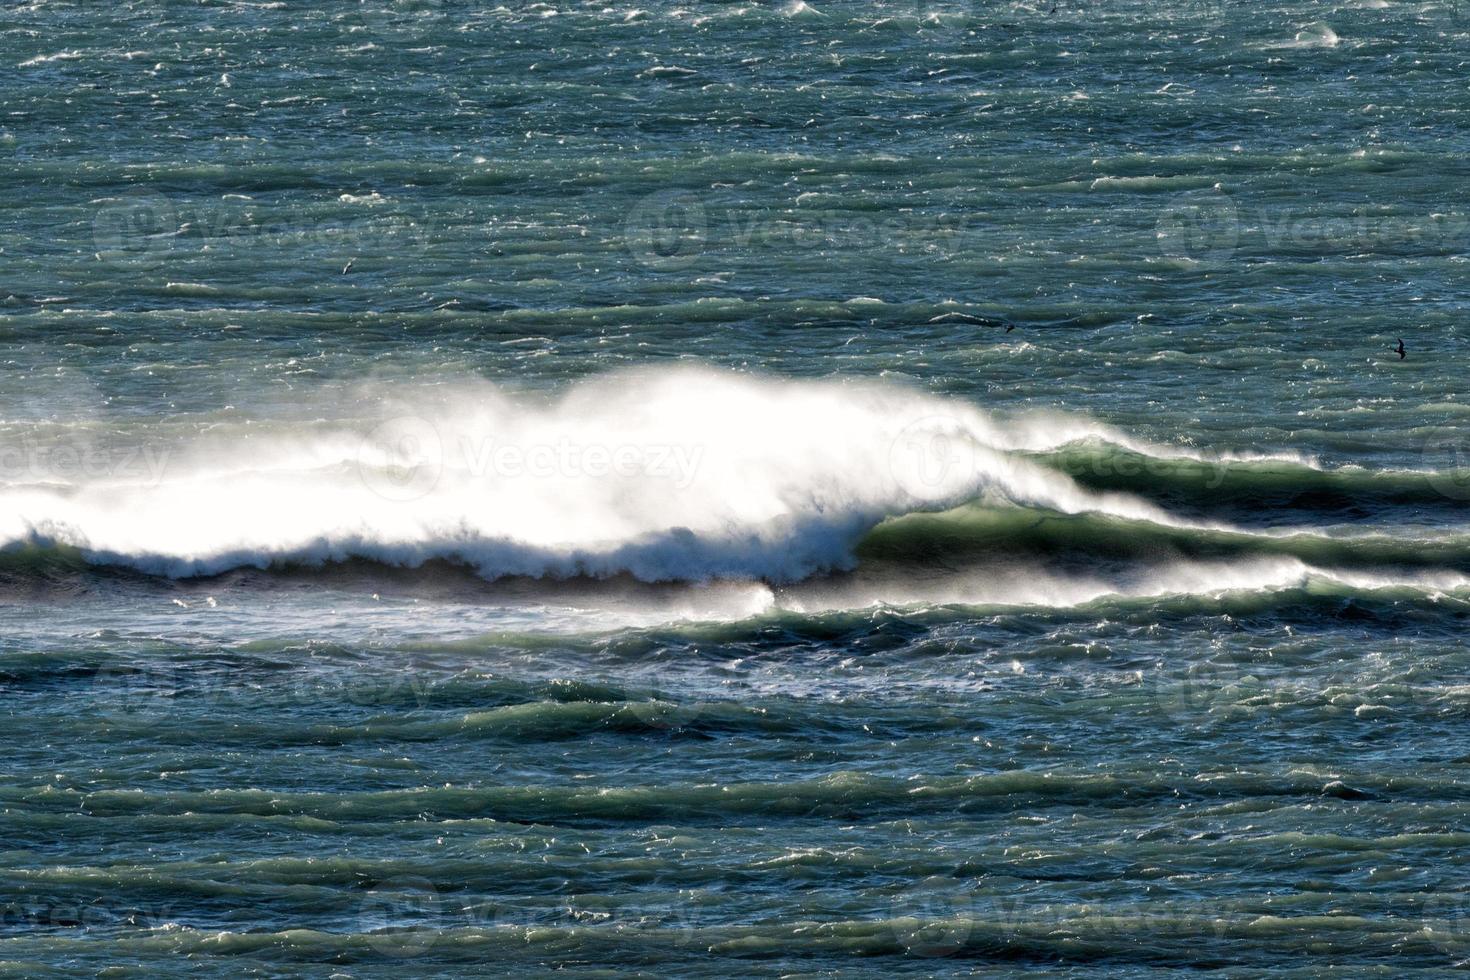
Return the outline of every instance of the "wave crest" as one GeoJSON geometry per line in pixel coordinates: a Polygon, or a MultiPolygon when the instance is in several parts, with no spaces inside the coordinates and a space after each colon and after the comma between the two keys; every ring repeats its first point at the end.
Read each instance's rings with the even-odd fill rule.
{"type": "Polygon", "coordinates": [[[35,478],[0,488],[0,541],[74,547],[90,560],[176,577],[209,575],[234,567],[364,558],[409,566],[441,556],[469,563],[485,575],[630,575],[649,580],[737,577],[789,581],[853,563],[853,546],[884,518],[917,510],[943,509],[973,498],[1168,522],[1165,512],[1133,496],[1087,491],[1065,474],[1017,455],[1108,432],[1087,422],[1006,425],[972,406],[890,386],[829,381],[769,380],[692,368],[622,373],[578,383],[554,400],[513,396],[484,382],[378,391],[376,417],[360,423],[313,422],[259,433],[248,427],[200,433],[176,442],[155,480],[109,474],[87,479],[35,478]]]}
{"type": "MultiPolygon", "coordinates": [[[[1045,557],[1067,547],[1118,552],[1142,561],[1159,549],[1210,560],[1250,554],[1307,560],[1340,559],[1353,546],[1313,540],[1272,541],[1219,522],[1165,508],[1182,495],[1199,504],[1218,488],[1199,474],[1215,470],[1226,498],[1326,486],[1344,493],[1367,488],[1419,501],[1419,491],[1393,480],[1331,477],[1303,458],[1196,454],[1140,442],[1093,420],[1048,413],[1001,419],[967,403],[873,382],[765,379],[692,367],[614,373],[574,384],[556,397],[519,395],[480,381],[363,390],[371,417],[331,422],[341,406],[310,406],[320,417],[288,424],[221,424],[174,437],[148,473],[109,471],[80,477],[38,471],[0,485],[0,546],[72,549],[85,561],[177,578],[215,575],[231,569],[366,560],[412,568],[440,558],[470,566],[484,577],[629,577],[649,582],[737,579],[789,584],[873,561],[989,557],[1045,557]],[[1151,461],[1127,479],[1096,479],[1099,456],[1151,461]],[[966,503],[971,516],[934,525],[880,524],[915,513],[950,511],[966,503]],[[1038,512],[1079,518],[1037,530],[1038,512]]],[[[1409,560],[1388,543],[1360,549],[1371,559],[1409,560]]],[[[1444,556],[1452,569],[1465,566],[1458,543],[1444,556]]]]}

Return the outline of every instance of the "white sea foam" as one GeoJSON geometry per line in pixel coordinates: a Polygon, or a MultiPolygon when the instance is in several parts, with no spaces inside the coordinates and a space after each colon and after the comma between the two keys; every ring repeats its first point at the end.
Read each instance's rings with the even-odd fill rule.
{"type": "Polygon", "coordinates": [[[361,422],[215,428],[155,454],[159,466],[80,478],[39,473],[0,488],[0,543],[37,541],[79,547],[89,558],[175,576],[211,574],[231,567],[365,557],[410,566],[438,556],[467,562],[487,575],[631,575],[650,580],[749,578],[788,581],[849,564],[854,543],[886,517],[918,510],[939,510],[973,499],[1176,524],[1162,509],[1132,495],[1093,493],[1063,474],[1014,455],[1089,438],[1125,441],[1119,433],[1084,419],[1045,415],[1006,423],[969,404],[873,383],[773,380],[680,366],[605,376],[576,384],[554,399],[513,397],[485,382],[367,390],[379,412],[361,422]]]}
{"type": "Polygon", "coordinates": [[[39,55],[22,62],[17,66],[22,68],[33,67],[54,62],[79,60],[83,57],[82,52],[75,50],[64,50],[48,55],[39,55]]]}
{"type": "Polygon", "coordinates": [[[1328,49],[1337,47],[1341,42],[1340,36],[1327,24],[1316,24],[1307,29],[1297,32],[1292,40],[1266,45],[1269,49],[1328,49]]]}

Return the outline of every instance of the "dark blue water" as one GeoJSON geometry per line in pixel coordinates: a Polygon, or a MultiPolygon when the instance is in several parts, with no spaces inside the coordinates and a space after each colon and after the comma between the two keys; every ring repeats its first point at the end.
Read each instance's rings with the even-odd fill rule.
{"type": "Polygon", "coordinates": [[[0,972],[19,976],[906,975],[1435,976],[1467,962],[1470,771],[1470,406],[1465,389],[1469,20],[1464,3],[670,3],[494,6],[466,1],[46,3],[0,15],[0,704],[0,972]]]}

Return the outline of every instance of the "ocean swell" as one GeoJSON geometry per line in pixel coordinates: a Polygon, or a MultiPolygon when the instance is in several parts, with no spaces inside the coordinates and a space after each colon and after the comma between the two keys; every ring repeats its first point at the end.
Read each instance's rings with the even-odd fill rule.
{"type": "Polygon", "coordinates": [[[200,426],[154,452],[158,469],[73,476],[33,472],[0,486],[0,543],[12,552],[38,549],[75,553],[85,562],[174,578],[212,576],[237,568],[273,568],[364,560],[412,568],[437,559],[465,565],[484,577],[631,578],[651,583],[754,579],[779,586],[874,564],[996,569],[1003,559],[1064,566],[1068,554],[1096,569],[1115,563],[1286,561],[1297,567],[1328,565],[1470,568],[1464,539],[1407,543],[1370,534],[1357,541],[1316,527],[1251,532],[1210,516],[1207,495],[1218,486],[1226,499],[1330,487],[1336,493],[1423,499],[1424,484],[1408,478],[1334,475],[1299,457],[1193,452],[1143,443],[1089,419],[1045,413],[1000,419],[971,404],[874,382],[775,380],[684,366],[605,375],[573,384],[555,397],[519,395],[477,381],[365,388],[356,417],[343,422],[314,417],[294,424],[200,426]],[[1182,494],[1197,506],[1184,513],[1165,506],[1182,494]],[[1127,479],[1098,475],[1107,461],[1127,479]],[[1145,461],[1124,471],[1117,458],[1145,461]]]}

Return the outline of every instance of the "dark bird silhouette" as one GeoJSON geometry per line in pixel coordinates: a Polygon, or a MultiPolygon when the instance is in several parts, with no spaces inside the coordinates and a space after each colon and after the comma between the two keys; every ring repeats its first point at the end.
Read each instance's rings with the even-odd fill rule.
{"type": "Polygon", "coordinates": [[[1008,333],[1015,329],[1015,324],[1007,324],[1005,332],[1008,333]]]}
{"type": "Polygon", "coordinates": [[[1398,345],[1394,350],[1399,356],[1401,360],[1406,359],[1406,350],[1402,338],[1398,338],[1398,345]]]}

